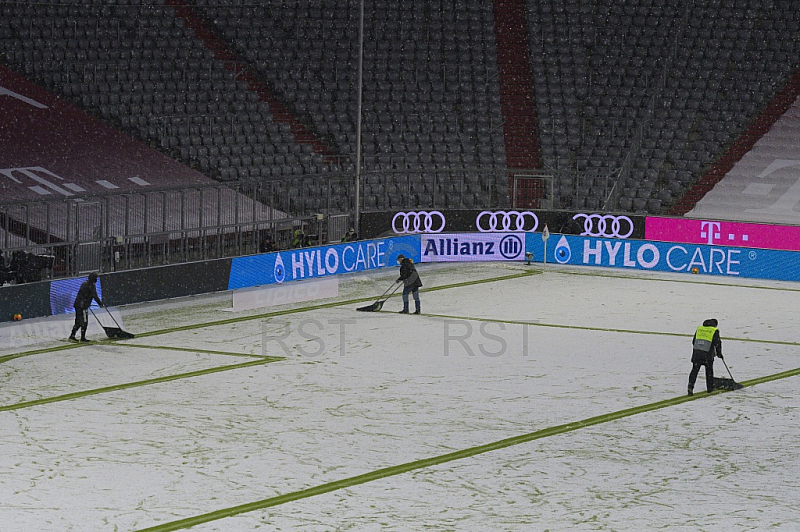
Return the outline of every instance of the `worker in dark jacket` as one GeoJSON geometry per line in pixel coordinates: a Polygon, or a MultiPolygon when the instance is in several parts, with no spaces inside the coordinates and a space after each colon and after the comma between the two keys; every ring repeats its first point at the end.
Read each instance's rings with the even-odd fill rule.
{"type": "Polygon", "coordinates": [[[719,331],[717,327],[718,323],[717,319],[707,319],[703,323],[697,330],[693,338],[692,369],[689,376],[688,391],[688,395],[693,395],[693,389],[701,366],[705,366],[705,374],[708,392],[712,391],[714,387],[713,365],[714,357],[716,356],[722,359],[722,345],[719,331]]]}
{"type": "Polygon", "coordinates": [[[86,333],[88,326],[88,310],[94,299],[102,308],[104,305],[97,294],[96,283],[98,279],[97,273],[93,272],[89,274],[88,280],[83,282],[79,289],[73,304],[75,311],[75,322],[69,340],[73,341],[77,341],[75,335],[79,328],[81,331],[81,336],[80,341],[85,342],[89,341],[86,337],[86,333]]]}
{"type": "Polygon", "coordinates": [[[399,277],[396,282],[403,282],[404,286],[402,294],[403,305],[403,309],[400,313],[405,314],[409,314],[409,294],[412,294],[415,304],[415,310],[414,314],[420,314],[421,308],[418,290],[422,285],[419,275],[412,261],[401,254],[397,256],[397,261],[400,265],[400,272],[399,277]]]}
{"type": "Polygon", "coordinates": [[[270,235],[267,235],[264,239],[260,245],[259,249],[260,253],[270,253],[276,251],[275,245],[270,235]]]}

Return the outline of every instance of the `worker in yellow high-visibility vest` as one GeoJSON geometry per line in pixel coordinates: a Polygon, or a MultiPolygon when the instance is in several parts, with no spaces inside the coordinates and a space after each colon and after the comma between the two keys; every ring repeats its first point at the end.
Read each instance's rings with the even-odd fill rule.
{"type": "Polygon", "coordinates": [[[719,330],[717,327],[718,323],[717,319],[708,319],[704,321],[702,326],[698,327],[692,341],[693,347],[692,362],[693,366],[689,376],[688,391],[688,395],[693,395],[693,389],[701,366],[705,366],[705,374],[708,392],[712,391],[714,387],[713,365],[714,357],[716,356],[722,359],[722,345],[719,330]]]}

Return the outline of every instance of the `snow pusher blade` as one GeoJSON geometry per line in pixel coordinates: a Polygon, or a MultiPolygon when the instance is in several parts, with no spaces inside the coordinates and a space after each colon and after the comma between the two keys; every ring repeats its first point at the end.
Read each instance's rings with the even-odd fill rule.
{"type": "Polygon", "coordinates": [[[356,311],[369,312],[376,312],[381,310],[385,300],[377,301],[369,305],[362,307],[357,308],[356,311]]]}
{"type": "Polygon", "coordinates": [[[109,339],[130,339],[136,337],[131,333],[127,332],[121,329],[113,316],[107,308],[105,309],[114,322],[117,327],[104,326],[94,312],[90,310],[90,311],[102,328],[103,328],[106,335],[109,339]]]}
{"type": "Polygon", "coordinates": [[[388,298],[403,284],[396,282],[386,290],[378,299],[378,300],[371,304],[366,306],[357,308],[356,311],[369,312],[376,312],[381,310],[383,305],[388,298]]]}
{"type": "Polygon", "coordinates": [[[742,389],[744,386],[736,382],[732,379],[726,378],[721,378],[715,377],[713,381],[713,390],[727,390],[729,391],[742,389]]]}

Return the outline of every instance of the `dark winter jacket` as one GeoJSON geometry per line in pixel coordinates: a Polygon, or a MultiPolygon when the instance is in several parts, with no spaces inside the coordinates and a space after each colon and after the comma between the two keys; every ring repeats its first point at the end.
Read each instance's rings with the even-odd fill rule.
{"type": "Polygon", "coordinates": [[[722,358],[722,345],[719,331],[716,326],[717,324],[716,320],[706,320],[701,327],[698,328],[692,340],[693,348],[692,363],[699,363],[712,362],[715,355],[722,358]]]}
{"type": "Polygon", "coordinates": [[[265,238],[265,239],[261,244],[258,250],[262,253],[268,253],[276,251],[275,246],[274,244],[270,238],[265,238]]]}
{"type": "Polygon", "coordinates": [[[405,287],[420,288],[422,285],[419,275],[413,263],[410,259],[406,258],[401,261],[399,278],[398,278],[397,282],[403,281],[405,287]]]}
{"type": "Polygon", "coordinates": [[[91,306],[92,300],[95,300],[101,307],[104,306],[103,302],[99,299],[94,282],[87,280],[82,283],[77,294],[73,305],[75,309],[87,309],[91,306]]]}

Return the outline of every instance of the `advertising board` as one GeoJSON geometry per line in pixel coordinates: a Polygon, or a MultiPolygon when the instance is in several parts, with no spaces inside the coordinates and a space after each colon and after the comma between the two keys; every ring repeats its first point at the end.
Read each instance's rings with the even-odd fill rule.
{"type": "MultiPolygon", "coordinates": [[[[50,282],[50,297],[51,313],[54,315],[71,313],[75,312],[73,304],[82,283],[89,279],[86,277],[57,280],[50,282]]],[[[102,300],[102,283],[98,282],[95,286],[99,298],[102,300]]],[[[93,300],[90,307],[95,308],[99,308],[98,304],[93,300]]]]}
{"type": "Polygon", "coordinates": [[[541,232],[546,224],[553,231],[564,234],[612,238],[644,238],[645,219],[642,215],[581,212],[576,211],[526,210],[443,209],[436,210],[398,211],[361,213],[361,235],[367,238],[392,233],[400,235],[424,233],[428,234],[457,233],[463,232],[475,233],[541,232]]]}
{"type": "MultiPolygon", "coordinates": [[[[707,245],[631,240],[606,239],[566,235],[552,235],[547,251],[547,262],[551,263],[683,273],[692,273],[722,276],[732,276],[791,281],[800,281],[800,253],[791,251],[756,249],[715,245],[707,245]]],[[[527,251],[532,253],[534,262],[542,262],[544,251],[542,239],[529,234],[526,243],[527,251]]]]}
{"type": "Polygon", "coordinates": [[[454,262],[477,261],[511,261],[524,259],[526,233],[501,233],[479,234],[458,233],[454,234],[426,234],[420,235],[421,243],[421,262],[454,262]]]}
{"type": "Polygon", "coordinates": [[[269,284],[280,284],[284,282],[323,277],[333,275],[378,269],[388,266],[396,266],[396,258],[400,253],[418,263],[420,256],[419,236],[411,235],[327,246],[311,247],[232,259],[231,271],[228,286],[229,290],[269,284]]]}
{"type": "Polygon", "coordinates": [[[300,282],[294,282],[246,288],[232,291],[233,297],[232,311],[237,312],[261,308],[316,300],[335,297],[338,295],[338,277],[330,276],[325,278],[300,282]]]}
{"type": "Polygon", "coordinates": [[[647,217],[645,221],[645,240],[682,243],[716,245],[777,250],[800,251],[800,227],[738,222],[702,220],[698,219],[647,217]]]}

